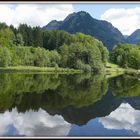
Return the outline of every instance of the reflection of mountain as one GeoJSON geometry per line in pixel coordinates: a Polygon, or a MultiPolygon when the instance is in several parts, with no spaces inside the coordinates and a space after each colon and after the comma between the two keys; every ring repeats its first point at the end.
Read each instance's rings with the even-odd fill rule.
{"type": "Polygon", "coordinates": [[[78,108],[70,107],[63,109],[54,109],[48,110],[50,109],[45,110],[50,114],[53,115],[57,114],[62,115],[67,122],[74,124],[80,125],[84,125],[90,120],[99,117],[103,117],[108,115],[113,111],[118,108],[121,103],[126,102],[130,104],[134,109],[136,109],[140,110],[140,96],[139,98],[135,97],[127,98],[121,98],[119,99],[114,96],[110,93],[106,94],[101,100],[95,103],[94,104],[87,107],[78,108]]]}
{"type": "Polygon", "coordinates": [[[114,110],[119,106],[121,102],[115,99],[113,95],[112,97],[112,94],[108,93],[110,94],[104,95],[102,99],[93,104],[86,107],[78,108],[73,107],[69,107],[62,109],[46,109],[46,110],[49,114],[53,115],[57,114],[62,115],[67,122],[79,125],[83,125],[86,124],[89,120],[94,118],[108,115],[108,114],[114,110]]]}
{"type": "Polygon", "coordinates": [[[132,98],[128,98],[124,100],[131,105],[134,109],[139,110],[140,110],[140,97],[132,97],[134,98],[130,97],[132,98]]]}
{"type": "Polygon", "coordinates": [[[140,111],[138,110],[136,110],[131,106],[127,103],[122,103],[115,111],[111,112],[112,113],[108,116],[101,118],[100,117],[100,122],[102,123],[105,128],[112,129],[123,129],[130,130],[134,132],[138,132],[136,133],[140,134],[140,111]]]}

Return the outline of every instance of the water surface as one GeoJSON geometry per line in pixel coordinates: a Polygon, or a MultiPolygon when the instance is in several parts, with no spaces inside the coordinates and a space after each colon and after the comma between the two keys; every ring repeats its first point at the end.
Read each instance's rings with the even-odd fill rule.
{"type": "Polygon", "coordinates": [[[72,136],[83,136],[89,137],[100,136],[140,136],[140,82],[138,78],[126,75],[119,76],[114,78],[107,78],[106,75],[93,75],[89,74],[63,75],[27,74],[0,74],[0,136],[42,136],[46,137],[55,136],[59,137],[72,136]]]}

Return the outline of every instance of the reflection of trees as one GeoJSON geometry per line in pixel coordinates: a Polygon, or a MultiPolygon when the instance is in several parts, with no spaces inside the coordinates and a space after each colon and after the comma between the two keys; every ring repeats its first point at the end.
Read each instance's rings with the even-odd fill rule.
{"type": "Polygon", "coordinates": [[[138,78],[131,76],[126,75],[122,75],[122,76],[117,77],[110,80],[110,87],[112,91],[113,95],[117,96],[118,97],[127,97],[140,96],[140,80],[139,82],[138,78]]]}
{"type": "Polygon", "coordinates": [[[132,107],[138,110],[140,110],[140,82],[137,77],[127,75],[123,75],[112,79],[109,81],[110,87],[112,91],[112,95],[113,93],[114,97],[118,97],[118,98],[122,103],[125,99],[125,102],[129,103],[132,107]]]}
{"type": "Polygon", "coordinates": [[[69,106],[73,106],[80,107],[87,106],[96,102],[101,99],[104,94],[106,93],[108,85],[107,86],[107,81],[103,75],[97,75],[93,76],[89,75],[56,75],[35,75],[7,74],[3,74],[1,75],[0,76],[0,110],[3,111],[7,109],[11,109],[11,108],[16,106],[17,107],[19,111],[23,111],[23,112],[31,108],[36,110],[40,107],[45,108],[63,108],[69,106]]]}
{"type": "Polygon", "coordinates": [[[70,105],[72,105],[78,107],[87,106],[96,102],[101,99],[104,94],[106,93],[107,89],[107,82],[104,77],[103,75],[95,75],[88,78],[86,77],[82,79],[83,76],[86,76],[84,75],[77,75],[77,77],[69,76],[67,80],[66,77],[63,81],[63,84],[58,89],[58,93],[64,100],[65,104],[70,105]],[[80,83],[78,79],[82,80],[80,81],[80,83]]]}
{"type": "Polygon", "coordinates": [[[29,94],[34,93],[35,95],[37,94],[41,94],[47,90],[52,89],[54,90],[55,89],[59,86],[60,82],[57,76],[58,75],[50,75],[52,76],[46,75],[33,75],[9,74],[1,74],[0,77],[0,110],[4,110],[9,108],[16,104],[20,104],[21,101],[24,96],[24,94],[29,94]]]}

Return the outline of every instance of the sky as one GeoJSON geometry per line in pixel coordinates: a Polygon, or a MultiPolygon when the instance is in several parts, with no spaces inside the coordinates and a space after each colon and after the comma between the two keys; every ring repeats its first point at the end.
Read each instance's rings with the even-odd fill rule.
{"type": "Polygon", "coordinates": [[[0,3],[0,22],[4,22],[8,25],[13,25],[16,27],[18,27],[20,23],[25,23],[33,27],[34,26],[44,26],[50,22],[52,20],[64,20],[68,14],[75,12],[81,11],[85,11],[89,13],[92,17],[101,20],[105,20],[111,23],[112,23],[113,26],[117,28],[121,31],[123,35],[129,35],[133,33],[136,29],[140,29],[140,3],[112,3],[114,4],[108,3],[64,3],[60,2],[62,3],[31,3],[4,3],[0,3]]]}

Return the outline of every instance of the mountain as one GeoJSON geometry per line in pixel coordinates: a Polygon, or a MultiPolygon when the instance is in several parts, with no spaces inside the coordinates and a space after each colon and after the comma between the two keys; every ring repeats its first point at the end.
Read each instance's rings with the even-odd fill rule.
{"type": "Polygon", "coordinates": [[[125,38],[117,28],[113,27],[113,25],[107,21],[94,19],[90,14],[84,11],[79,11],[81,12],[75,12],[69,15],[62,21],[58,21],[54,20],[50,22],[50,23],[43,27],[43,29],[50,30],[64,30],[70,33],[83,32],[81,33],[87,34],[93,36],[99,40],[102,41],[105,46],[111,51],[114,45],[121,42],[125,42],[125,38]]]}
{"type": "Polygon", "coordinates": [[[124,35],[124,38],[127,39],[128,37],[128,35],[124,35]]]}
{"type": "Polygon", "coordinates": [[[62,21],[59,21],[53,20],[46,26],[48,26],[48,30],[55,30],[59,29],[60,25],[61,25],[62,21]]]}
{"type": "Polygon", "coordinates": [[[137,30],[133,32],[130,36],[128,36],[126,40],[128,44],[129,43],[132,44],[136,44],[140,43],[140,29],[137,29],[137,30]]]}

